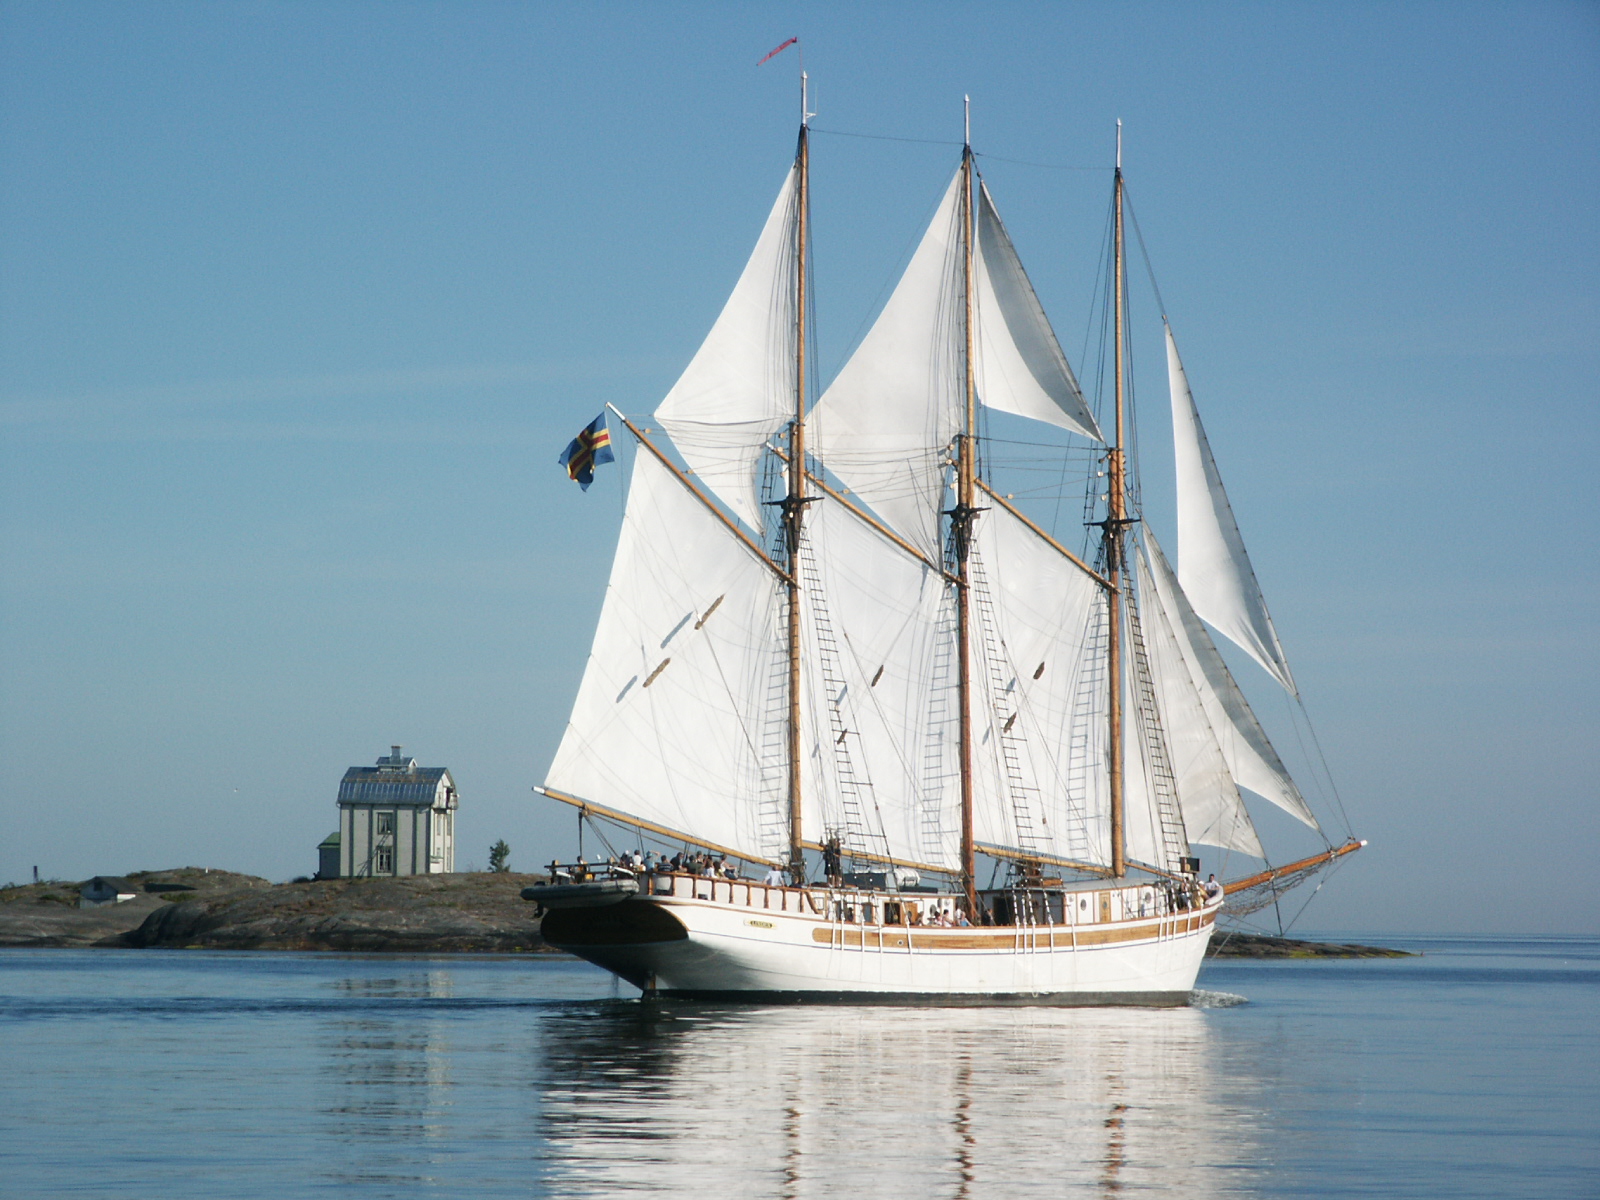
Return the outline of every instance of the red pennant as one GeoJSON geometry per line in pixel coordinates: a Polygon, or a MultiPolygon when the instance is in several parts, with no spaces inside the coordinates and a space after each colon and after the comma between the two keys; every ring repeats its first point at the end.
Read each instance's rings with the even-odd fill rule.
{"type": "Polygon", "coordinates": [[[798,37],[792,37],[787,40],[772,50],[758,62],[758,66],[763,64],[780,53],[784,50],[798,42],[798,37]]]}

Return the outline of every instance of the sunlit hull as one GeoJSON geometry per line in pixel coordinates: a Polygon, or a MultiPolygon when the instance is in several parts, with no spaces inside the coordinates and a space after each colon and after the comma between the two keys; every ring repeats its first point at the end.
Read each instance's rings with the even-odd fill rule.
{"type": "Polygon", "coordinates": [[[558,910],[545,916],[545,941],[611,971],[648,994],[665,997],[786,1002],[985,1004],[1000,1003],[1173,1006],[1188,1003],[1221,901],[1197,909],[1157,914],[1148,889],[1133,887],[1069,894],[1060,922],[973,928],[934,928],[914,923],[908,912],[914,903],[931,904],[933,898],[884,893],[792,889],[678,876],[664,879],[647,894],[604,909],[558,910]],[[903,919],[873,921],[887,909],[903,919]],[[868,919],[837,919],[846,911],[868,919]]]}

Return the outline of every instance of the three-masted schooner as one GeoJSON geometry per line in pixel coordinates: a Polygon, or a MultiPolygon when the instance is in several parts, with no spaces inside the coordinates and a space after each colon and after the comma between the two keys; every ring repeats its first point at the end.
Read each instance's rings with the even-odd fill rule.
{"type": "MultiPolygon", "coordinates": [[[[796,157],[746,268],[702,347],[654,414],[684,466],[624,416],[639,445],[603,611],[567,730],[540,792],[606,822],[767,871],[760,880],[693,860],[553,865],[554,883],[524,892],[543,907],[543,937],[654,995],[785,1000],[1182,1004],[1188,1000],[1225,891],[1200,885],[1191,842],[1264,857],[1239,786],[1319,828],[1213,644],[1207,625],[1240,645],[1293,693],[1294,687],[1167,331],[1178,467],[1180,571],[1172,570],[1131,503],[1125,422],[1123,181],[1119,150],[1114,187],[1114,422],[1107,438],[1085,400],[966,143],[956,172],[890,300],[835,380],[808,409],[809,130],[803,113],[796,157]],[[1069,430],[1095,446],[1098,545],[1085,557],[1070,552],[983,477],[979,406],[1069,430]]],[[[1356,848],[1326,841],[1323,854],[1227,886],[1271,890],[1356,848]]]]}

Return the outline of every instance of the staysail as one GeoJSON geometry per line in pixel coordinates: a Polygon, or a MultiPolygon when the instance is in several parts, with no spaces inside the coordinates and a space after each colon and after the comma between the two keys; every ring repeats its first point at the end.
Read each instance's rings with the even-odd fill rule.
{"type": "MultiPolygon", "coordinates": [[[[813,410],[809,422],[816,449],[829,469],[894,529],[933,560],[941,556],[940,514],[944,506],[949,445],[962,428],[964,400],[964,315],[961,223],[963,171],[957,171],[901,280],[874,325],[813,410]]],[[[980,188],[974,251],[974,369],[977,394],[984,406],[1040,420],[1100,441],[1101,435],[986,188],[980,188]]]]}
{"type": "Polygon", "coordinates": [[[1143,533],[1150,583],[1164,613],[1234,782],[1266,799],[1316,830],[1318,823],[1241,692],[1148,528],[1143,533]]]}
{"type": "Polygon", "coordinates": [[[1098,441],[1103,439],[985,184],[980,182],[975,260],[977,328],[975,369],[979,399],[987,407],[1046,422],[1098,441]]]}
{"type": "Polygon", "coordinates": [[[1178,541],[1178,578],[1195,611],[1202,619],[1245,650],[1291,694],[1298,693],[1253,570],[1206,437],[1169,325],[1165,326],[1175,446],[1178,541]]]}
{"type": "Polygon", "coordinates": [[[1196,679],[1205,677],[1192,668],[1184,650],[1187,642],[1180,615],[1172,612],[1163,598],[1164,589],[1156,587],[1146,551],[1142,546],[1137,561],[1142,622],[1155,685],[1160,701],[1163,729],[1176,780],[1176,788],[1189,841],[1262,857],[1264,852],[1231,772],[1196,679]]]}
{"type": "Polygon", "coordinates": [[[790,170],[749,261],[705,341],[655,413],[693,473],[753,530],[763,525],[756,483],[756,463],[768,439],[788,420],[795,407],[796,274],[799,209],[798,166],[790,170]]]}
{"type": "Polygon", "coordinates": [[[761,726],[771,720],[765,697],[781,652],[779,577],[650,454],[636,457],[620,539],[590,657],[564,737],[548,774],[547,786],[755,859],[783,858],[787,835],[781,824],[763,821],[758,797],[772,790],[771,766],[763,761],[761,726]]]}

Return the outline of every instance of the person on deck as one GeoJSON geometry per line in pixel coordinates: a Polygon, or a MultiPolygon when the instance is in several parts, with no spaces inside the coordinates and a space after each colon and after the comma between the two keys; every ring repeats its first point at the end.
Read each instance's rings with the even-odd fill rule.
{"type": "Polygon", "coordinates": [[[764,879],[764,883],[769,886],[783,887],[785,883],[784,873],[780,867],[774,865],[769,868],[764,879]]]}
{"type": "Polygon", "coordinates": [[[1207,901],[1213,900],[1223,893],[1223,886],[1217,881],[1214,873],[1209,875],[1204,887],[1205,896],[1207,901]]]}

